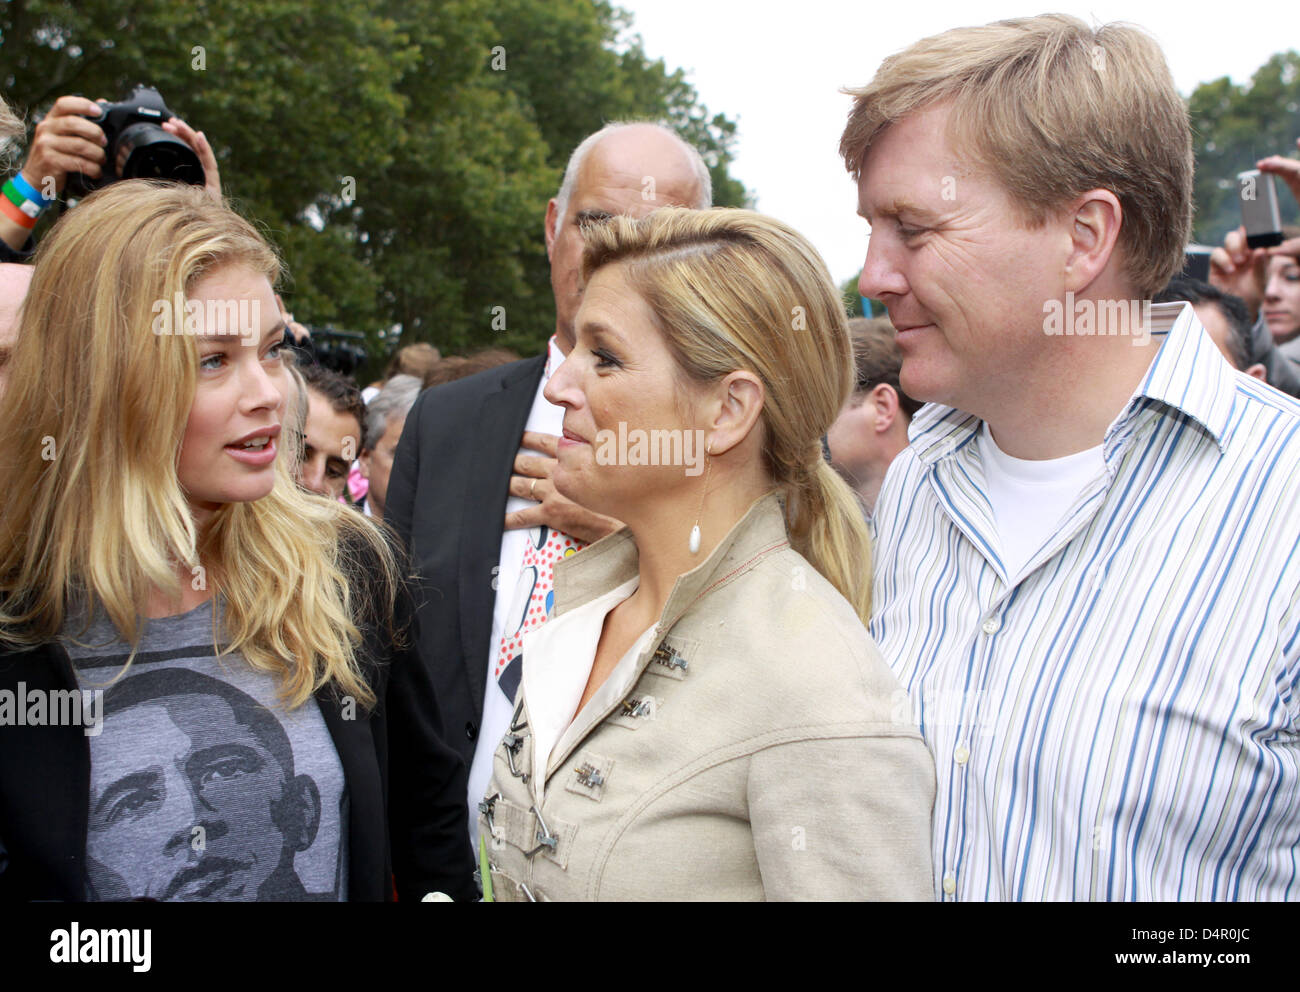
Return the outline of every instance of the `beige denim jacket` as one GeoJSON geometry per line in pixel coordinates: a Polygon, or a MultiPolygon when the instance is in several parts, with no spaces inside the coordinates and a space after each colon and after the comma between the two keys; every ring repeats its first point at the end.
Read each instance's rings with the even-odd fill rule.
{"type": "MultiPolygon", "coordinates": [[[[788,543],[780,501],[770,493],[756,502],[701,565],[679,577],[651,638],[637,657],[629,691],[607,706],[586,705],[560,747],[551,754],[539,789],[529,722],[527,656],[512,726],[495,753],[493,777],[479,815],[496,900],[726,900],[807,899],[931,900],[933,896],[930,832],[935,783],[933,761],[913,722],[906,694],[888,669],[849,603],[788,543]]],[[[638,575],[637,548],[625,529],[557,564],[552,621],[638,575]]]]}

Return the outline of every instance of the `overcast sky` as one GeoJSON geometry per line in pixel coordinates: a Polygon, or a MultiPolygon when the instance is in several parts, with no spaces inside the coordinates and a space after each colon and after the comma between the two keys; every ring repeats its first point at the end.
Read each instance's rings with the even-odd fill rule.
{"type": "MultiPolygon", "coordinates": [[[[778,3],[737,0],[613,0],[631,13],[649,56],[663,58],[669,68],[684,68],[706,107],[739,123],[733,173],[757,196],[757,208],[788,222],[809,237],[823,254],[837,283],[858,273],[865,250],[867,225],[855,215],[856,193],[835,151],[851,100],[838,89],[867,83],[882,59],[922,37],[953,27],[1044,12],[1025,5],[987,0],[901,0],[887,4],[842,0],[784,0],[778,3]]],[[[1225,76],[1244,83],[1273,53],[1300,45],[1300,3],[1223,3],[1128,0],[1122,3],[1054,3],[1050,7],[1098,24],[1121,20],[1142,26],[1162,44],[1179,90],[1186,97],[1199,83],[1225,76]]]]}

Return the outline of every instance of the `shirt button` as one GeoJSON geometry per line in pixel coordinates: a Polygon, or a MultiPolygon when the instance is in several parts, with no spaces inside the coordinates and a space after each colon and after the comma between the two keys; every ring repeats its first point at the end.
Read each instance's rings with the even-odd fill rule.
{"type": "Polygon", "coordinates": [[[475,741],[477,734],[477,728],[472,721],[467,721],[464,727],[466,738],[471,741],[475,741]]]}
{"type": "Polygon", "coordinates": [[[994,635],[1000,628],[1000,620],[995,617],[990,617],[983,622],[982,627],[983,632],[988,635],[994,635]]]}
{"type": "Polygon", "coordinates": [[[942,888],[945,894],[951,895],[955,893],[956,885],[954,876],[950,874],[944,876],[942,883],[942,888]]]}
{"type": "Polygon", "coordinates": [[[971,752],[964,746],[960,745],[956,747],[954,754],[954,759],[958,765],[964,765],[969,758],[971,752]]]}

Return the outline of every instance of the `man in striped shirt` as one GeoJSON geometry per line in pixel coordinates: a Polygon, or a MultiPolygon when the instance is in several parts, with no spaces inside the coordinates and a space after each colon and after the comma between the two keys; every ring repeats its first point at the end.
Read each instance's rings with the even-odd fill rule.
{"type": "Polygon", "coordinates": [[[1049,15],[946,32],[888,59],[857,98],[840,145],[872,232],[859,289],[887,304],[903,355],[902,388],[929,404],[913,419],[910,447],[893,463],[877,502],[873,636],[908,692],[898,715],[917,720],[934,754],[939,780],[933,824],[936,895],[944,899],[1281,899],[1300,895],[1300,554],[1300,404],[1229,367],[1186,304],[1147,304],[1179,267],[1190,226],[1192,155],[1187,115],[1157,44],[1136,29],[1049,15]]]}

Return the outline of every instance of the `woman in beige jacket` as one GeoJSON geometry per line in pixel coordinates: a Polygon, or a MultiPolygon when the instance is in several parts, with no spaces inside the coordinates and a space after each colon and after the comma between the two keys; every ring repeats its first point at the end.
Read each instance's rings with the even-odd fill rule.
{"type": "Polygon", "coordinates": [[[525,637],[523,674],[514,719],[495,756],[493,779],[479,811],[483,854],[494,899],[932,899],[929,833],[935,770],[902,691],[868,637],[870,552],[865,524],[849,490],[822,458],[820,441],[852,387],[852,360],[842,304],[822,261],[805,239],[779,222],[748,211],[664,209],[639,222],[619,217],[587,232],[584,300],[576,320],[577,344],[546,386],[547,399],[567,409],[552,483],[567,497],[626,522],[627,528],[556,564],[552,618],[525,637]]]}

